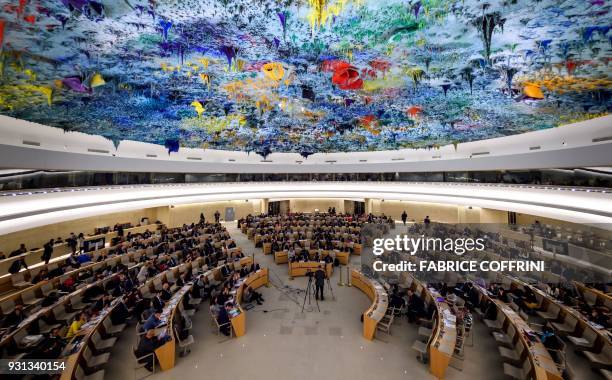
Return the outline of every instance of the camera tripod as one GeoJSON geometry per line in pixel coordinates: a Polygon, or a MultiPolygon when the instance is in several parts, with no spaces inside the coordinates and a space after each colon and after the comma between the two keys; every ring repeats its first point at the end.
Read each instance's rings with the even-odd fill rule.
{"type": "MultiPolygon", "coordinates": [[[[313,281],[313,277],[312,272],[309,271],[307,274],[308,276],[308,283],[306,288],[301,313],[302,311],[303,314],[305,306],[307,296],[308,298],[308,304],[311,305],[311,296],[313,291],[315,291],[316,293],[315,285],[313,281]]],[[[319,305],[318,300],[315,293],[315,300],[318,312],[319,311],[320,313],[320,309],[319,305]]]]}

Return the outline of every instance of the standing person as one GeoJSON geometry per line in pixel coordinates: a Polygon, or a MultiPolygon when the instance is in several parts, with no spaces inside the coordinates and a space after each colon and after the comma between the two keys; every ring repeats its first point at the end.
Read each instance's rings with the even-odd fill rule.
{"type": "Polygon", "coordinates": [[[72,232],[71,232],[69,237],[67,238],[67,242],[72,251],[73,254],[76,254],[77,246],[77,239],[76,235],[72,232]]]}
{"type": "Polygon", "coordinates": [[[45,264],[48,264],[51,258],[53,253],[54,239],[52,239],[44,245],[43,252],[41,259],[41,260],[45,262],[45,264]]]}
{"type": "Polygon", "coordinates": [[[425,227],[429,227],[429,226],[431,222],[431,221],[428,215],[427,215],[424,220],[425,227]]]}
{"type": "Polygon", "coordinates": [[[217,210],[214,215],[215,219],[215,223],[219,223],[220,219],[220,212],[217,210]]]}
{"type": "Polygon", "coordinates": [[[315,297],[317,299],[319,299],[319,295],[320,293],[320,299],[324,301],[324,283],[326,276],[325,272],[323,270],[321,265],[319,265],[317,270],[316,270],[314,274],[315,280],[315,288],[316,286],[315,297]]]}
{"type": "Polygon", "coordinates": [[[407,218],[408,216],[405,210],[404,210],[401,216],[402,221],[405,226],[406,224],[407,218]]]}
{"type": "Polygon", "coordinates": [[[226,336],[230,336],[231,332],[230,321],[229,313],[231,309],[231,305],[226,303],[225,307],[221,307],[218,314],[217,318],[217,322],[220,327],[220,331],[226,336]]]}
{"type": "Polygon", "coordinates": [[[80,233],[78,236],[77,240],[78,252],[81,253],[83,252],[85,239],[83,233],[80,233]]]}

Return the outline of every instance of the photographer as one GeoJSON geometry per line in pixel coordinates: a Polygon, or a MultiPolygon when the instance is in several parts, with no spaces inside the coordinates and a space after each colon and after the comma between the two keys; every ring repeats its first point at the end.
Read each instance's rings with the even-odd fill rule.
{"type": "Polygon", "coordinates": [[[316,290],[315,293],[315,299],[319,299],[319,293],[320,295],[320,299],[324,301],[324,282],[326,278],[326,274],[321,265],[319,265],[317,270],[316,270],[314,274],[316,290]]]}

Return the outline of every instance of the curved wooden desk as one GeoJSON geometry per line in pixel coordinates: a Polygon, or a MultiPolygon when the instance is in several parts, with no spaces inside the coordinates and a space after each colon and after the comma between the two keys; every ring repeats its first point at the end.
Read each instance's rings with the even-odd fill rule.
{"type": "Polygon", "coordinates": [[[166,324],[164,328],[158,329],[159,333],[163,332],[171,339],[155,350],[155,354],[159,362],[161,371],[165,371],[174,367],[176,354],[175,349],[176,345],[173,327],[174,319],[178,309],[184,297],[192,288],[193,284],[186,284],[174,294],[170,300],[165,305],[160,318],[162,322],[166,324]]]}
{"type": "Polygon", "coordinates": [[[351,284],[358,288],[368,296],[372,302],[371,306],[363,313],[363,337],[372,341],[375,336],[377,325],[387,312],[388,304],[388,295],[385,289],[378,281],[370,279],[357,270],[353,269],[351,272],[351,284]]]}
{"type": "Polygon", "coordinates": [[[333,273],[333,264],[331,263],[309,261],[307,262],[289,262],[289,277],[306,276],[307,271],[314,272],[318,269],[319,265],[324,266],[326,272],[327,278],[330,278],[333,273]]]}
{"type": "MultiPolygon", "coordinates": [[[[11,300],[15,303],[27,304],[27,301],[30,297],[42,299],[43,295],[43,287],[47,288],[50,287],[55,290],[58,289],[61,280],[70,277],[77,279],[80,273],[91,270],[110,266],[112,267],[120,262],[125,263],[127,258],[128,262],[138,265],[138,260],[143,253],[144,255],[144,250],[139,250],[120,255],[114,255],[101,262],[90,261],[78,268],[71,270],[51,279],[41,281],[33,285],[6,296],[0,299],[0,304],[11,300]]],[[[93,252],[88,254],[91,256],[93,252]]]]}
{"type": "Polygon", "coordinates": [[[493,300],[498,309],[498,312],[502,312],[505,316],[507,321],[513,325],[517,332],[518,342],[524,346],[532,365],[534,373],[534,378],[538,380],[562,380],[562,375],[553,359],[546,348],[525,320],[524,320],[508,305],[498,300],[493,300]],[[534,340],[529,339],[527,336],[534,336],[534,340]]]}
{"type": "Polygon", "coordinates": [[[446,300],[434,288],[428,288],[411,274],[406,274],[406,280],[410,281],[409,288],[418,296],[422,299],[425,305],[435,305],[435,311],[434,316],[435,322],[432,328],[432,333],[427,344],[430,361],[429,362],[430,372],[439,379],[443,379],[454,353],[457,342],[457,329],[456,318],[446,300]]]}
{"type": "Polygon", "coordinates": [[[25,329],[29,328],[30,325],[41,317],[49,313],[53,313],[53,309],[62,305],[66,306],[70,303],[70,299],[83,294],[88,290],[95,286],[102,286],[119,275],[115,274],[96,281],[78,289],[71,293],[64,295],[51,305],[41,308],[27,318],[18,325],[9,333],[3,336],[0,342],[0,347],[4,346],[13,340],[17,333],[25,329]]]}
{"type": "Polygon", "coordinates": [[[236,299],[238,304],[242,304],[242,296],[245,288],[248,286],[255,290],[259,288],[268,284],[269,280],[269,273],[268,268],[263,268],[251,274],[245,279],[241,283],[237,289],[236,294],[236,299]]]}
{"type": "Polygon", "coordinates": [[[236,305],[235,305],[239,312],[239,314],[231,318],[231,323],[236,337],[242,337],[246,332],[246,314],[241,306],[244,289],[249,285],[253,290],[261,287],[267,285],[269,280],[267,268],[263,268],[251,274],[238,285],[235,297],[236,301],[236,305]]]}
{"type": "Polygon", "coordinates": [[[451,311],[450,307],[442,296],[434,289],[425,289],[427,296],[432,298],[436,308],[436,321],[429,347],[430,363],[430,370],[433,375],[440,379],[444,378],[446,370],[454,353],[457,337],[457,332],[456,317],[451,311]]]}
{"type": "MultiPolygon", "coordinates": [[[[160,369],[165,370],[174,367],[175,357],[175,338],[173,334],[173,327],[172,322],[178,307],[184,296],[191,288],[193,284],[186,284],[181,289],[174,293],[173,297],[166,304],[162,313],[161,319],[168,323],[160,331],[166,330],[167,334],[171,339],[155,351],[156,356],[160,364],[160,369]]],[[[76,336],[71,340],[74,341],[80,337],[78,350],[67,357],[66,368],[63,372],[60,380],[67,380],[75,378],[76,369],[83,354],[84,349],[88,344],[94,332],[98,331],[104,320],[108,316],[119,302],[119,297],[113,301],[111,306],[97,318],[95,322],[91,321],[84,325],[76,336]],[[90,324],[92,324],[90,328],[86,327],[90,324]]],[[[151,287],[156,279],[162,278],[166,279],[166,275],[170,273],[180,272],[181,269],[191,270],[195,267],[200,267],[204,260],[200,258],[198,260],[173,267],[148,280],[140,287],[151,287]]]]}
{"type": "MultiPolygon", "coordinates": [[[[504,321],[504,325],[511,323],[516,330],[518,338],[516,343],[523,345],[531,363],[532,369],[532,375],[535,380],[562,380],[562,375],[556,364],[550,354],[540,340],[531,341],[526,335],[535,335],[535,333],[528,323],[519,316],[510,306],[499,300],[492,298],[489,292],[478,284],[474,284],[475,289],[479,292],[480,298],[485,298],[495,304],[498,313],[502,313],[508,322],[504,321]]],[[[515,279],[507,277],[511,280],[515,279]]]]}
{"type": "Polygon", "coordinates": [[[117,298],[112,301],[111,305],[101,311],[99,315],[93,320],[91,320],[84,324],[78,332],[67,345],[64,351],[67,352],[77,350],[65,358],[66,367],[61,375],[60,380],[67,380],[76,379],[76,370],[85,350],[88,346],[92,336],[97,331],[99,331],[105,319],[109,317],[111,313],[120,302],[120,298],[117,298]]]}
{"type": "MultiPolygon", "coordinates": [[[[0,261],[0,273],[2,273],[2,284],[4,284],[5,278],[11,278],[3,273],[7,273],[10,266],[14,261],[23,258],[28,266],[28,267],[42,263],[40,258],[43,252],[43,248],[39,248],[25,253],[18,256],[10,257],[0,261]]],[[[130,233],[135,234],[142,233],[149,229],[153,233],[159,228],[159,224],[149,224],[142,226],[134,227],[124,230],[124,235],[130,233]]],[[[54,245],[52,260],[58,257],[69,254],[71,251],[66,241],[59,244],[54,245]]],[[[105,234],[86,236],[84,240],[95,240],[104,237],[107,242],[118,235],[116,231],[112,231],[105,234]]],[[[23,270],[20,272],[25,272],[28,270],[23,270]]]]}
{"type": "Polygon", "coordinates": [[[600,290],[593,288],[589,287],[582,283],[577,281],[572,281],[578,290],[589,304],[606,307],[612,312],[612,295],[605,293],[600,290]]]}
{"type": "MultiPolygon", "coordinates": [[[[588,339],[582,343],[588,344],[593,343],[592,351],[599,352],[606,346],[612,346],[612,333],[604,328],[598,327],[589,321],[587,317],[578,310],[550,296],[540,289],[521,280],[510,276],[505,275],[506,281],[511,281],[511,286],[521,288],[528,288],[535,294],[541,309],[548,310],[555,308],[559,310],[559,316],[558,320],[562,323],[570,322],[575,325],[574,331],[568,335],[576,337],[585,336],[591,336],[596,337],[592,343],[588,339]]],[[[579,291],[584,294],[588,291],[599,297],[593,299],[597,305],[607,307],[605,303],[607,295],[595,289],[591,289],[580,283],[574,281],[579,291]]]]}

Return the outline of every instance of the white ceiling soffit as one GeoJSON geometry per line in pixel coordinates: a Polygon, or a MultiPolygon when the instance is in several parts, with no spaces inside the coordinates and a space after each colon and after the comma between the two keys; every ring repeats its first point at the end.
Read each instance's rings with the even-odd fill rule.
{"type": "Polygon", "coordinates": [[[612,115],[555,128],[499,138],[459,144],[456,148],[451,144],[437,149],[406,149],[390,151],[338,153],[317,153],[305,159],[296,153],[272,153],[265,159],[254,153],[183,148],[177,153],[168,154],[164,146],[132,141],[122,141],[116,149],[112,142],[102,137],[75,132],[66,132],[58,129],[0,115],[0,167],[5,168],[28,168],[64,170],[75,170],[202,173],[258,173],[405,172],[500,170],[600,166],[612,165],[612,115]]]}
{"type": "Polygon", "coordinates": [[[563,188],[550,188],[488,184],[420,183],[398,182],[274,182],[267,183],[184,184],[176,185],[138,185],[107,188],[85,188],[62,192],[34,193],[24,193],[0,197],[0,235],[44,225],[98,215],[154,207],[217,201],[269,198],[274,199],[303,198],[372,199],[402,200],[470,206],[512,211],[582,224],[595,225],[607,229],[612,229],[612,196],[610,192],[563,188]]]}

